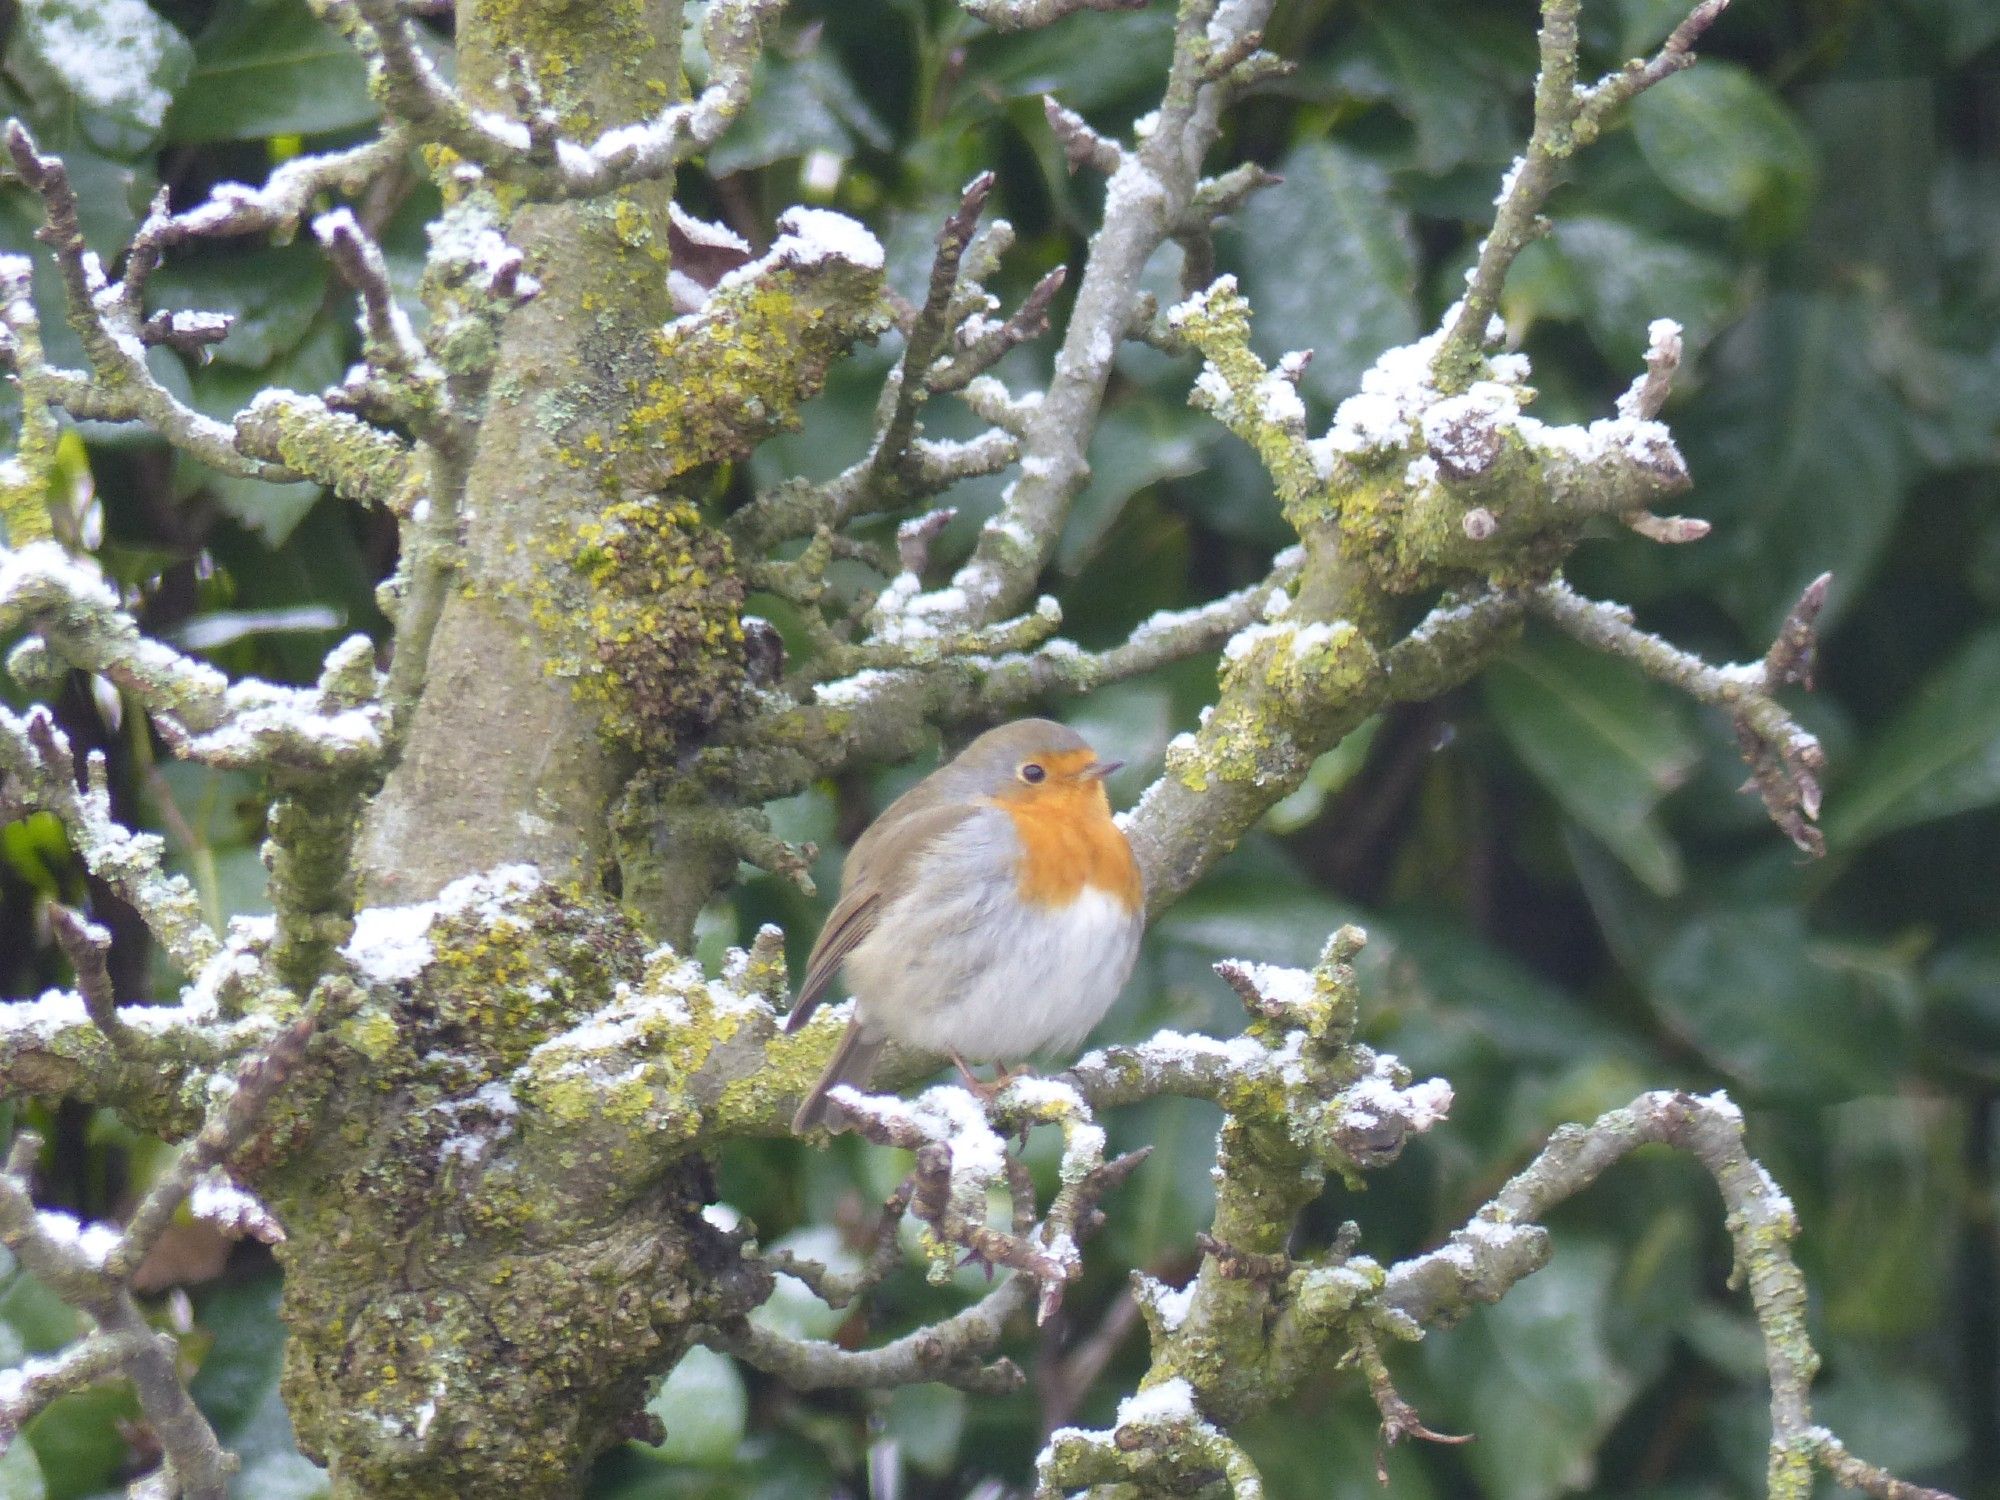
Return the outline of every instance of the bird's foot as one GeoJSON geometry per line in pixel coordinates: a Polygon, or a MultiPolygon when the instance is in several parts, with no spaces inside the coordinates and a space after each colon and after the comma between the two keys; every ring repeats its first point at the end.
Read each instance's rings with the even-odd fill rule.
{"type": "Polygon", "coordinates": [[[985,1103],[990,1104],[998,1094],[1008,1086],[1018,1074],[1011,1072],[1003,1065],[995,1064],[995,1078],[990,1081],[982,1080],[975,1075],[970,1064],[955,1051],[948,1054],[962,1080],[964,1087],[985,1103]]]}

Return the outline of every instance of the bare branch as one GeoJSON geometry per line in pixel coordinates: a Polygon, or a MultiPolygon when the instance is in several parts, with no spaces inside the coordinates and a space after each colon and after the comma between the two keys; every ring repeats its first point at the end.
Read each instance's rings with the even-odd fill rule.
{"type": "Polygon", "coordinates": [[[233,1087],[193,1140],[155,1180],[133,1212],[115,1246],[102,1260],[103,1271],[124,1282],[136,1271],[198,1179],[215,1166],[223,1164],[249,1137],[303,1055],[318,1025],[327,994],[323,991],[262,1051],[238,1070],[233,1087]]]}
{"type": "Polygon", "coordinates": [[[1094,130],[1081,115],[1063,106],[1052,96],[1043,96],[1045,115],[1052,131],[1063,146],[1065,158],[1071,174],[1086,166],[1108,176],[1116,172],[1124,160],[1124,148],[1094,130]]]}
{"type": "Polygon", "coordinates": [[[1022,449],[1022,474],[951,586],[952,616],[961,621],[986,620],[1020,607],[1052,553],[1073,499],[1088,479],[1086,452],[1120,341],[1128,334],[1140,274],[1159,245],[1182,225],[1197,192],[1199,166],[1216,138],[1221,111],[1236,86],[1231,78],[1204,79],[1207,65],[1265,26],[1271,0],[1246,0],[1223,7],[1189,0],[1181,6],[1170,78],[1150,134],[1120,159],[1107,190],[1105,219],[1093,242],[1048,390],[1026,426],[1022,449]]]}
{"type": "Polygon", "coordinates": [[[276,167],[260,189],[233,182],[218,184],[206,200],[170,218],[161,235],[162,243],[172,245],[199,238],[268,235],[287,240],[321,195],[338,190],[351,196],[359,194],[371,179],[401,162],[412,147],[408,133],[395,126],[373,141],[334,152],[299,156],[276,167]]]}
{"type": "Polygon", "coordinates": [[[69,322],[83,344],[94,374],[49,369],[42,380],[49,395],[76,417],[116,421],[143,421],[166,439],[223,472],[262,479],[287,480],[299,477],[289,469],[249,457],[239,450],[229,427],[188,407],[158,382],[146,365],[141,317],[121,288],[109,285],[97,256],[86,247],[80,227],[76,197],[60,158],[42,155],[25,126],[12,119],[5,126],[5,142],[16,176],[41,198],[46,222],[37,235],[52,247],[65,292],[69,322]]]}
{"type": "Polygon", "coordinates": [[[1141,10],[1149,0],[961,0],[964,10],[1000,31],[1022,30],[1045,26],[1070,15],[1085,11],[1141,10]]]}
{"type": "Polygon", "coordinates": [[[1822,801],[1819,780],[1825,758],[1816,738],[1800,727],[1775,700],[1776,689],[1791,682],[1810,682],[1810,665],[1816,642],[1814,625],[1832,576],[1816,578],[1791,611],[1768,655],[1759,662],[1717,668],[1638,628],[1624,608],[1584,599],[1559,579],[1528,594],[1529,607],[1587,646],[1634,662],[1648,674],[1731,714],[1741,749],[1752,770],[1751,786],[1759,792],[1772,818],[1800,849],[1816,856],[1824,852],[1824,839],[1815,825],[1822,801]]]}
{"type": "Polygon", "coordinates": [[[1007,1323],[1029,1305],[1034,1278],[1015,1274],[970,1307],[938,1323],[928,1325],[876,1349],[851,1352],[827,1341],[792,1339],[746,1319],[704,1331],[701,1341],[782,1379],[797,1390],[883,1388],[936,1380],[975,1393],[1002,1395],[1018,1390],[1025,1378],[1011,1359],[983,1362],[1000,1341],[1007,1323]]]}
{"type": "MultiPolygon", "coordinates": [[[[102,1378],[118,1372],[130,1377],[141,1411],[160,1444],[169,1481],[188,1500],[225,1500],[236,1460],[223,1449],[180,1378],[175,1340],[152,1332],[123,1281],[106,1269],[105,1259],[117,1241],[116,1232],[103,1225],[80,1226],[70,1215],[35,1209],[25,1184],[10,1174],[0,1176],[0,1240],[40,1282],[91,1317],[99,1330],[60,1379],[102,1378]],[[114,1365],[108,1348],[115,1347],[119,1357],[114,1365]]],[[[30,1401],[41,1393],[25,1387],[11,1394],[30,1401]]],[[[0,1388],[0,1401],[12,1406],[8,1391],[0,1388]]],[[[45,1383],[59,1378],[55,1370],[48,1371],[45,1383]]]]}
{"type": "Polygon", "coordinates": [[[125,1051],[135,1044],[134,1035],[117,1016],[116,1001],[107,963],[111,942],[110,932],[63,904],[51,900],[46,907],[53,932],[75,971],[78,990],[91,1020],[114,1046],[125,1051]]]}
{"type": "Polygon", "coordinates": [[[1771,1500],[1803,1500],[1811,1491],[1814,1466],[1875,1493],[1905,1500],[1945,1500],[1939,1492],[1906,1485],[1850,1456],[1834,1436],[1812,1423],[1808,1389],[1819,1365],[1806,1328],[1807,1289],[1788,1248],[1799,1229],[1793,1206],[1764,1169],[1744,1151],[1742,1115],[1725,1096],[1655,1091],[1587,1126],[1567,1126],[1442,1248],[1389,1268],[1379,1300],[1384,1311],[1418,1326],[1451,1321],[1473,1302],[1493,1301],[1546,1262],[1551,1251],[1540,1223],[1552,1209],[1592,1184],[1604,1171],[1644,1144],[1666,1144],[1691,1153],[1714,1178],[1728,1213],[1725,1221],[1737,1249],[1733,1285],[1747,1285],[1763,1339],[1771,1386],[1772,1429],[1768,1478],[1771,1500]]]}
{"type": "Polygon", "coordinates": [[[1526,150],[1503,180],[1494,223],[1467,278],[1467,294],[1455,310],[1435,359],[1440,387],[1454,392],[1469,385],[1508,271],[1519,252],[1545,230],[1539,213],[1557,183],[1565,160],[1578,148],[1593,141],[1611,112],[1646,88],[1692,63],[1694,43],[1727,6],[1728,0],[1701,0],[1650,60],[1637,60],[1587,88],[1577,86],[1578,44],[1577,19],[1581,0],[1543,0],[1534,126],[1526,150]]]}
{"type": "Polygon", "coordinates": [[[163,872],[164,843],[155,835],[130,833],[113,819],[102,757],[94,753],[90,759],[90,786],[79,790],[68,743],[46,710],[38,707],[19,717],[0,707],[0,782],[26,804],[56,815],[85,866],[135,908],[154,937],[185,972],[194,973],[218,950],[217,939],[204,923],[198,898],[184,877],[163,872]]]}

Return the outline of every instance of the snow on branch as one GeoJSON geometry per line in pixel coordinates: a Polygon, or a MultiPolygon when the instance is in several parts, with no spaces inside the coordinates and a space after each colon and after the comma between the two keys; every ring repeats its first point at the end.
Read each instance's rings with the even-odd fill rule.
{"type": "MultiPolygon", "coordinates": [[[[1006,490],[1000,510],[984,528],[971,558],[958,570],[935,612],[952,625],[987,621],[1022,607],[1053,552],[1072,503],[1088,479],[1087,450],[1120,343],[1131,333],[1143,267],[1168,237],[1186,232],[1200,186],[1199,167],[1217,138],[1221,113],[1244,82],[1234,66],[1217,71],[1218,63],[1246,60],[1254,52],[1272,8],[1271,0],[1191,0],[1180,7],[1169,79],[1150,131],[1118,156],[1107,187],[1101,226],[1094,236],[1050,383],[1021,426],[1021,475],[1006,490]]],[[[994,15],[1050,19],[1074,6],[994,3],[994,15]]],[[[1110,153],[1090,145],[1089,160],[1109,162],[1110,153]]],[[[1052,115],[1058,134],[1068,129],[1065,118],[1052,115]]]]}
{"type": "MultiPolygon", "coordinates": [[[[49,652],[68,665],[104,675],[147,707],[162,735],[179,756],[226,768],[325,771],[375,763],[384,751],[388,711],[375,702],[372,660],[365,638],[353,637],[329,657],[330,676],[314,689],[294,688],[248,679],[232,683],[217,669],[142,635],[109,586],[50,541],[15,550],[0,548],[0,632],[26,625],[38,632],[40,644],[9,659],[16,676],[29,664],[31,676],[47,671],[40,660],[49,652]]],[[[16,719],[16,735],[26,727],[16,719]]]]}
{"type": "Polygon", "coordinates": [[[1097,1108],[1163,1093],[1210,1098],[1224,1110],[1216,1163],[1217,1199],[1213,1231],[1197,1237],[1203,1260],[1194,1278],[1178,1289],[1141,1275],[1134,1282],[1151,1341],[1151,1366],[1108,1430],[1054,1432],[1038,1461],[1039,1494],[1050,1497],[1104,1484],[1168,1485],[1197,1474],[1224,1474],[1235,1496],[1262,1494],[1255,1465],[1226,1435],[1228,1428],[1289,1395],[1305,1378],[1351,1356],[1381,1412],[1385,1440],[1467,1441],[1430,1430],[1395,1388],[1381,1350],[1456,1321],[1472,1303],[1494,1301],[1550,1259],[1551,1237],[1538,1221],[1640,1145],[1660,1143],[1692,1152],[1718,1183],[1737,1252],[1735,1284],[1748,1286],[1764,1339],[1772,1386],[1770,1493],[1774,1500],[1804,1500],[1817,1468],[1871,1494],[1907,1500],[1947,1500],[1938,1492],[1905,1484],[1850,1454],[1835,1435],[1812,1423],[1808,1390],[1819,1363],[1805,1332],[1806,1288],[1788,1248],[1799,1227],[1789,1200],[1744,1149],[1742,1116],[1725,1097],[1655,1092],[1587,1127],[1569,1126],[1441,1248],[1387,1267],[1358,1252],[1360,1229],[1348,1223],[1319,1251],[1295,1245],[1300,1213],[1319,1195],[1327,1169],[1347,1177],[1392,1159],[1407,1138],[1441,1122],[1452,1097],[1439,1079],[1413,1085],[1396,1063],[1352,1042],[1357,999],[1351,962],[1365,940],[1356,928],[1338,931],[1312,972],[1239,962],[1217,964],[1252,1016],[1245,1034],[1228,1042],[1163,1035],[1137,1047],[1092,1054],[1065,1077],[1097,1108]]]}
{"type": "Polygon", "coordinates": [[[878,402],[877,431],[868,453],[837,476],[818,485],[794,480],[765,493],[731,520],[730,531],[742,548],[762,552],[790,538],[826,531],[834,533],[861,514],[898,510],[940,492],[960,480],[997,472],[1018,457],[1021,407],[984,373],[1013,347],[1047,329],[1050,302],[1064,281],[1061,268],[1046,275],[1012,314],[1000,318],[1000,303],[982,284],[1014,241],[1011,226],[1001,219],[981,230],[978,223],[995,181],[991,172],[974,177],[939,231],[924,303],[905,319],[903,351],[887,379],[878,402]],[[994,427],[970,440],[946,442],[921,437],[920,416],[932,397],[957,392],[994,427]]]}
{"type": "MultiPolygon", "coordinates": [[[[109,283],[99,257],[86,246],[80,226],[77,199],[61,159],[41,153],[26,127],[14,119],[5,124],[4,141],[14,175],[41,199],[46,224],[36,235],[51,247],[64,290],[70,324],[82,341],[92,373],[46,368],[31,376],[36,398],[59,404],[74,417],[118,421],[143,421],[170,442],[225,473],[274,480],[300,477],[288,469],[241,453],[229,426],[192,409],[167,390],[147,367],[148,322],[141,307],[144,278],[157,258],[140,256],[124,281],[109,283]]],[[[173,342],[172,333],[192,325],[170,324],[164,333],[156,329],[151,342],[173,342]]],[[[8,277],[9,299],[18,297],[18,277],[8,277]]],[[[9,311],[8,321],[15,324],[23,314],[9,311]]]]}
{"type": "Polygon", "coordinates": [[[336,190],[355,197],[375,178],[403,161],[413,145],[407,132],[393,126],[377,138],[351,148],[295,157],[275,167],[262,187],[254,188],[239,182],[222,182],[211,189],[207,199],[169,217],[157,236],[164,245],[175,245],[198,239],[259,235],[288,239],[322,196],[336,190]]]}
{"type": "MultiPolygon", "coordinates": [[[[103,1223],[80,1224],[71,1214],[35,1208],[28,1181],[41,1143],[32,1133],[17,1134],[0,1177],[0,1240],[41,1283],[92,1320],[93,1332],[58,1355],[0,1373],[0,1443],[11,1440],[28,1420],[58,1396],[112,1379],[130,1379],[141,1411],[160,1447],[163,1467],[155,1482],[160,1492],[200,1500],[225,1500],[236,1459],[224,1450],[181,1379],[178,1344],[171,1335],[153,1332],[132,1294],[131,1277],[202,1175],[216,1168],[248,1139],[307,1046],[319,1019],[315,1002],[234,1075],[216,1081],[209,1119],[193,1141],[153,1184],[123,1229],[103,1223]]],[[[270,1225],[268,1213],[252,1202],[243,1220],[270,1225]]]]}
{"type": "Polygon", "coordinates": [[[961,0],[962,9],[1000,31],[1022,30],[1044,26],[1081,11],[1109,11],[1142,9],[1148,0],[961,0]]]}
{"type": "Polygon", "coordinates": [[[400,0],[322,0],[317,9],[343,31],[369,59],[387,115],[414,138],[444,145],[484,172],[546,200],[603,196],[623,186],[665,177],[679,163],[706,150],[717,141],[746,105],[765,26],[781,7],[782,0],[718,0],[709,7],[703,36],[712,71],[708,86],[692,100],[671,105],[646,122],[609,129],[587,144],[553,135],[526,122],[475,107],[443,77],[424,52],[400,0]]]}
{"type": "MultiPolygon", "coordinates": [[[[42,154],[25,126],[10,119],[4,141],[14,174],[41,198],[46,225],[36,234],[52,248],[71,323],[91,364],[88,372],[46,366],[24,262],[0,257],[0,356],[21,385],[26,414],[21,449],[0,476],[0,502],[11,519],[20,510],[19,489],[51,460],[56,409],[80,419],[143,423],[165,440],[223,473],[272,481],[311,479],[354,499],[409,510],[423,484],[407,445],[387,432],[331,412],[316,398],[267,391],[231,425],[196,412],[162,385],[146,364],[149,345],[196,351],[227,336],[229,319],[216,313],[145,311],[145,287],[168,247],[194,238],[288,227],[309,195],[352,175],[379,171],[400,156],[402,145],[385,139],[362,152],[306,160],[311,166],[289,176],[283,168],[260,193],[226,183],[203,205],[178,216],[169,214],[163,193],[134,234],[121,278],[113,283],[82,235],[75,192],[61,158],[42,154]]],[[[330,248],[345,272],[366,274],[366,257],[348,236],[336,235],[330,248]]],[[[32,524],[9,531],[16,544],[47,533],[32,524]]],[[[381,320],[397,316],[386,296],[386,281],[378,277],[381,320]]]]}

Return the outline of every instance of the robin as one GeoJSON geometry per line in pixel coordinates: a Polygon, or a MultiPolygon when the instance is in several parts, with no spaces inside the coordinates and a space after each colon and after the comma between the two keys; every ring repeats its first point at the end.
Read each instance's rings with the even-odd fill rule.
{"type": "Polygon", "coordinates": [[[1043,1052],[1072,1052],[1109,1009],[1132,969],[1144,923],[1143,880],[1127,840],[1113,820],[1103,782],[1122,762],[1101,760],[1074,730],[1047,719],[1024,719],[992,729],[892,803],[857,840],[844,868],[841,897],[820,933],[785,1030],[796,1033],[816,1010],[836,971],[844,967],[857,1004],[839,1047],[793,1119],[795,1132],[846,1120],[827,1092],[839,1083],[863,1087],[887,1042],[951,1058],[970,1081],[970,1061],[1008,1062],[1043,1052]]]}

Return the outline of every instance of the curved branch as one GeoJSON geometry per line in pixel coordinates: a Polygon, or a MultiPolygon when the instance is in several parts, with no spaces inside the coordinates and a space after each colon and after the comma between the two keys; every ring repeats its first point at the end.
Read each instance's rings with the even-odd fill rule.
{"type": "Polygon", "coordinates": [[[1743,1146],[1743,1115],[1726,1096],[1660,1090],[1603,1115],[1589,1126],[1563,1126],[1540,1155],[1505,1185],[1445,1247],[1389,1268],[1378,1301],[1384,1310],[1417,1326],[1449,1322],[1475,1302],[1491,1302],[1547,1261],[1550,1251],[1540,1220],[1634,1150],[1653,1143],[1688,1151],[1708,1172],[1721,1193],[1736,1254],[1732,1285],[1747,1285],[1763,1339],[1771,1386],[1771,1435],[1768,1478],[1771,1500],[1802,1500],[1810,1494],[1814,1467],[1879,1494],[1897,1494],[1905,1500],[1950,1500],[1943,1492],[1904,1484],[1853,1458],[1832,1434],[1812,1423],[1809,1387],[1820,1366],[1806,1327],[1807,1290],[1788,1246],[1799,1230],[1794,1206],[1743,1146]]]}

